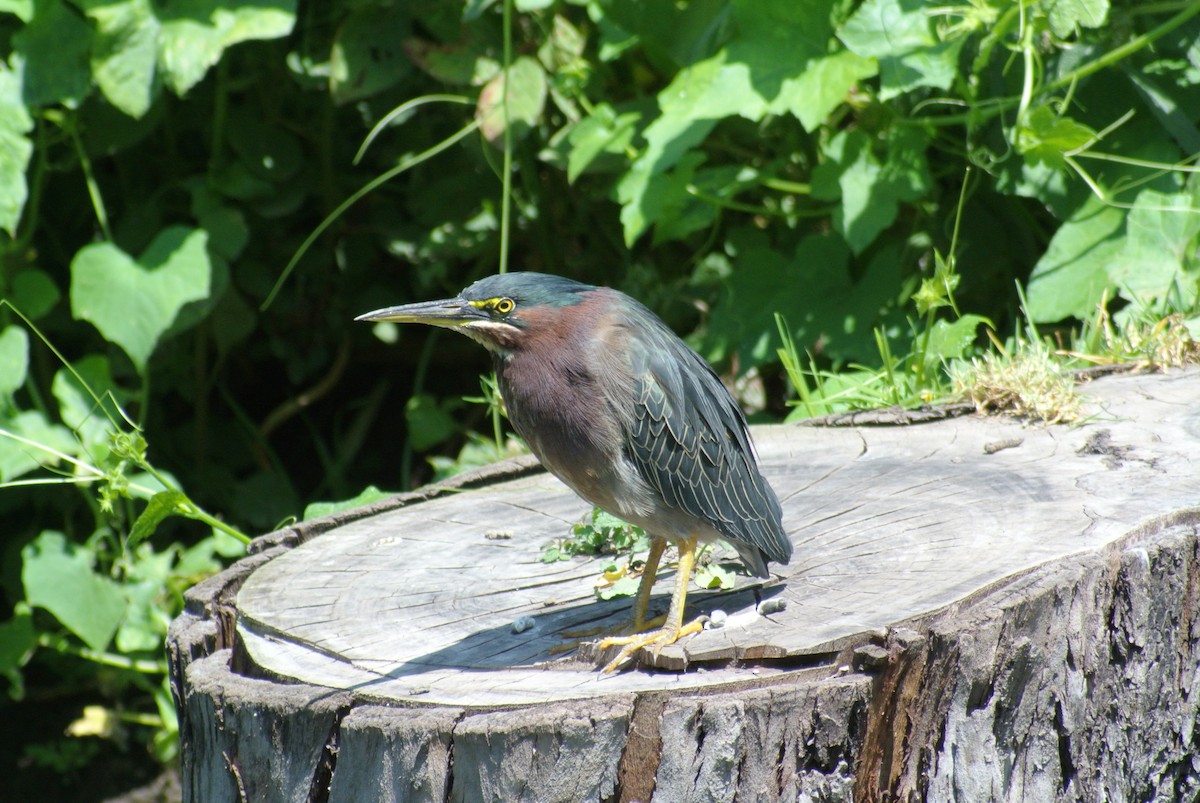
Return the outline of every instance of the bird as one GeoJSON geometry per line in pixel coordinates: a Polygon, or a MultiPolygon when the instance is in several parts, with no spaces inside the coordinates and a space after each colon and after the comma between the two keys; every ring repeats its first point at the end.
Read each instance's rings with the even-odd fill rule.
{"type": "Polygon", "coordinates": [[[356,321],[425,324],[457,331],[490,351],[508,420],[543,466],[584,500],[644,530],[651,540],[635,602],[629,635],[611,635],[596,644],[602,656],[618,645],[622,648],[603,670],[616,671],[644,647],[657,650],[703,628],[701,619],[683,624],[687,593],[699,545],[721,539],[733,547],[750,574],[768,579],[768,562],[787,564],[794,548],[783,527],[780,502],[760,470],[745,416],[712,367],[645,305],[618,290],[537,272],[505,272],[478,280],[452,298],[387,307],[357,316],[356,321]],[[651,593],[664,549],[672,541],[678,548],[678,568],[669,610],[660,623],[646,619],[651,593]]]}

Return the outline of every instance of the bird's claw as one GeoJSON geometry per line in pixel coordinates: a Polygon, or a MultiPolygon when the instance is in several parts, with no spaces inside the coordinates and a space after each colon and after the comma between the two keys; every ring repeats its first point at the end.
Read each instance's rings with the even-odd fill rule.
{"type": "Polygon", "coordinates": [[[646,647],[652,647],[653,654],[656,658],[662,648],[676,642],[685,636],[703,630],[703,619],[698,619],[680,627],[664,627],[648,632],[627,636],[617,636],[605,638],[596,644],[597,651],[602,651],[615,646],[623,646],[619,654],[603,668],[602,673],[611,673],[627,662],[640,650],[646,647]]]}

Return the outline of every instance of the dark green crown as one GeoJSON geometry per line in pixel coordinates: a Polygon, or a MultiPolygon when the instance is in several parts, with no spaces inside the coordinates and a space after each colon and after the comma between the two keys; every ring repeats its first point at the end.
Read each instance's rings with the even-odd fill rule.
{"type": "Polygon", "coordinates": [[[460,296],[469,301],[478,301],[504,297],[510,298],[520,306],[526,307],[549,306],[558,307],[574,305],[583,300],[582,295],[597,288],[561,276],[531,272],[514,272],[495,275],[479,280],[465,289],[460,296]]]}

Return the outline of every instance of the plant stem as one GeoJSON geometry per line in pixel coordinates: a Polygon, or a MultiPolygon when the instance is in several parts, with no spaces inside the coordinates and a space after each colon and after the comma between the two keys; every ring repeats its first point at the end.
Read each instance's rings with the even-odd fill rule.
{"type": "Polygon", "coordinates": [[[504,0],[503,12],[504,46],[504,76],[502,96],[502,108],[505,121],[503,135],[504,158],[502,176],[502,193],[500,235],[499,273],[506,273],[508,268],[509,242],[511,218],[512,146],[511,122],[509,115],[509,88],[510,70],[512,63],[512,0],[504,0]]]}
{"type": "Polygon", "coordinates": [[[132,658],[128,656],[74,645],[63,638],[52,634],[44,633],[38,635],[39,646],[51,649],[57,652],[76,656],[103,665],[123,669],[128,669],[145,674],[161,675],[166,673],[168,668],[166,662],[132,658]]]}
{"type": "MultiPolygon", "coordinates": [[[[1185,23],[1200,12],[1200,2],[1190,2],[1174,16],[1149,31],[1132,39],[1128,42],[1034,90],[1031,96],[1036,97],[1062,88],[1105,68],[1141,50],[1185,23]]],[[[965,113],[952,115],[898,118],[897,122],[902,125],[945,126],[981,122],[996,116],[1020,104],[1022,97],[1010,97],[998,99],[986,105],[980,105],[965,113]]]]}
{"type": "Polygon", "coordinates": [[[66,123],[66,127],[74,145],[84,175],[85,181],[100,228],[106,241],[112,242],[113,238],[108,221],[106,210],[99,186],[94,177],[90,160],[79,136],[75,120],[72,116],[66,123]]]}

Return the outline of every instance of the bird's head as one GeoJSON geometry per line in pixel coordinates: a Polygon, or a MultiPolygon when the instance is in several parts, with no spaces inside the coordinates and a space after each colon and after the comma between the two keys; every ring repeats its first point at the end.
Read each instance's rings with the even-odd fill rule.
{"type": "Polygon", "coordinates": [[[566,316],[560,314],[562,309],[580,304],[594,287],[559,276],[529,272],[516,272],[494,275],[475,282],[453,298],[389,307],[357,316],[356,321],[415,323],[437,326],[461,332],[494,352],[504,352],[519,346],[523,339],[550,327],[566,325],[566,316]]]}

